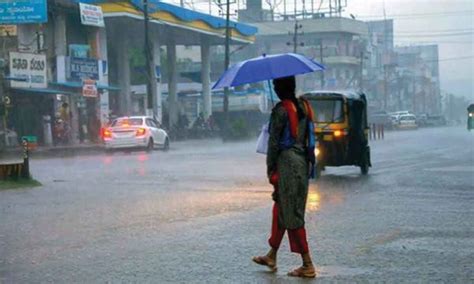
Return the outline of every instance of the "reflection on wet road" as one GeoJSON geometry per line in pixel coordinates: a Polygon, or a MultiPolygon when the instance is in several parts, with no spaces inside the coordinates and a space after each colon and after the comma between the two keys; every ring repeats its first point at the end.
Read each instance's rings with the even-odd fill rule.
{"type": "MultiPolygon", "coordinates": [[[[172,151],[148,153],[141,151],[37,160],[32,161],[33,175],[45,185],[34,190],[0,191],[0,282],[209,282],[214,283],[237,282],[286,282],[285,271],[299,264],[298,259],[290,253],[285,240],[278,258],[280,269],[276,275],[265,273],[249,261],[251,256],[265,252],[270,225],[271,189],[265,177],[265,157],[254,153],[255,142],[223,143],[217,140],[174,143],[172,151]]],[[[473,279],[474,233],[473,188],[474,156],[473,135],[460,128],[441,128],[388,133],[385,140],[372,142],[373,167],[368,176],[361,176],[356,167],[328,168],[320,180],[311,183],[307,200],[306,224],[311,248],[322,280],[349,282],[381,281],[396,282],[418,279],[422,282],[442,281],[468,282],[473,279]]]]}

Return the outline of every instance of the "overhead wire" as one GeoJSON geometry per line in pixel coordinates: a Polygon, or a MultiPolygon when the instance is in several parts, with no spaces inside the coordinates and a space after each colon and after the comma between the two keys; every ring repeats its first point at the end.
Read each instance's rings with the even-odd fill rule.
{"type": "MultiPolygon", "coordinates": [[[[398,14],[394,14],[386,15],[386,17],[393,18],[408,18],[413,17],[417,18],[421,17],[444,16],[448,16],[469,15],[474,15],[474,10],[462,10],[460,11],[447,11],[443,12],[427,13],[416,13],[398,14]]],[[[385,15],[373,14],[371,15],[357,15],[357,18],[383,18],[384,16],[385,15]]]]}

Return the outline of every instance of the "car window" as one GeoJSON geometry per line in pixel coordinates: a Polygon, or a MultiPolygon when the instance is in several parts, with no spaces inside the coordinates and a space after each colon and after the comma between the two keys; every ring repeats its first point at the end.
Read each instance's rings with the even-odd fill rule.
{"type": "Polygon", "coordinates": [[[154,121],[151,119],[147,119],[146,121],[147,125],[154,128],[158,128],[154,121]]]}
{"type": "Polygon", "coordinates": [[[143,119],[139,118],[119,118],[114,121],[111,126],[114,127],[118,127],[135,126],[139,126],[143,124],[143,119]]]}

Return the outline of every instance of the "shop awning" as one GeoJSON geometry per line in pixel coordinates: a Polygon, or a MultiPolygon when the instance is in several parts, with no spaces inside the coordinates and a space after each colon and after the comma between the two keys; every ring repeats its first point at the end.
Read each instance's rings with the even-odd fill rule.
{"type": "Polygon", "coordinates": [[[5,80],[16,81],[25,82],[28,80],[25,78],[17,77],[9,76],[5,76],[4,78],[5,80]]]}
{"type": "Polygon", "coordinates": [[[11,90],[18,92],[32,93],[45,94],[58,94],[69,95],[73,95],[76,94],[72,92],[55,89],[49,88],[43,88],[45,89],[39,88],[11,88],[11,90]]]}
{"type": "MultiPolygon", "coordinates": [[[[76,88],[82,88],[82,83],[80,82],[50,82],[51,85],[59,86],[63,87],[76,88]]],[[[100,84],[96,84],[98,89],[114,91],[118,91],[121,89],[118,87],[100,84]]]]}
{"type": "MultiPolygon", "coordinates": [[[[226,19],[215,16],[163,2],[159,0],[149,0],[148,5],[150,21],[153,22],[173,26],[184,29],[192,30],[197,32],[216,36],[220,38],[225,38],[225,33],[226,19]]],[[[118,17],[127,17],[143,20],[143,0],[122,1],[90,0],[74,0],[78,2],[100,5],[103,11],[105,18],[118,17]]],[[[230,20],[230,27],[231,39],[242,42],[253,43],[258,30],[255,26],[230,20]]]]}

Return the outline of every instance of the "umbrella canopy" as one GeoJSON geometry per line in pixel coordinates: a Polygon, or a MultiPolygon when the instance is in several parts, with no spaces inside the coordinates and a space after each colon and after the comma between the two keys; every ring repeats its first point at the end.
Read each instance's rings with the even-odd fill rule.
{"type": "Polygon", "coordinates": [[[243,61],[234,65],[227,70],[214,85],[212,89],[217,89],[235,86],[262,81],[291,76],[325,70],[324,66],[302,55],[291,53],[285,53],[287,54],[266,55],[243,61]]]}

